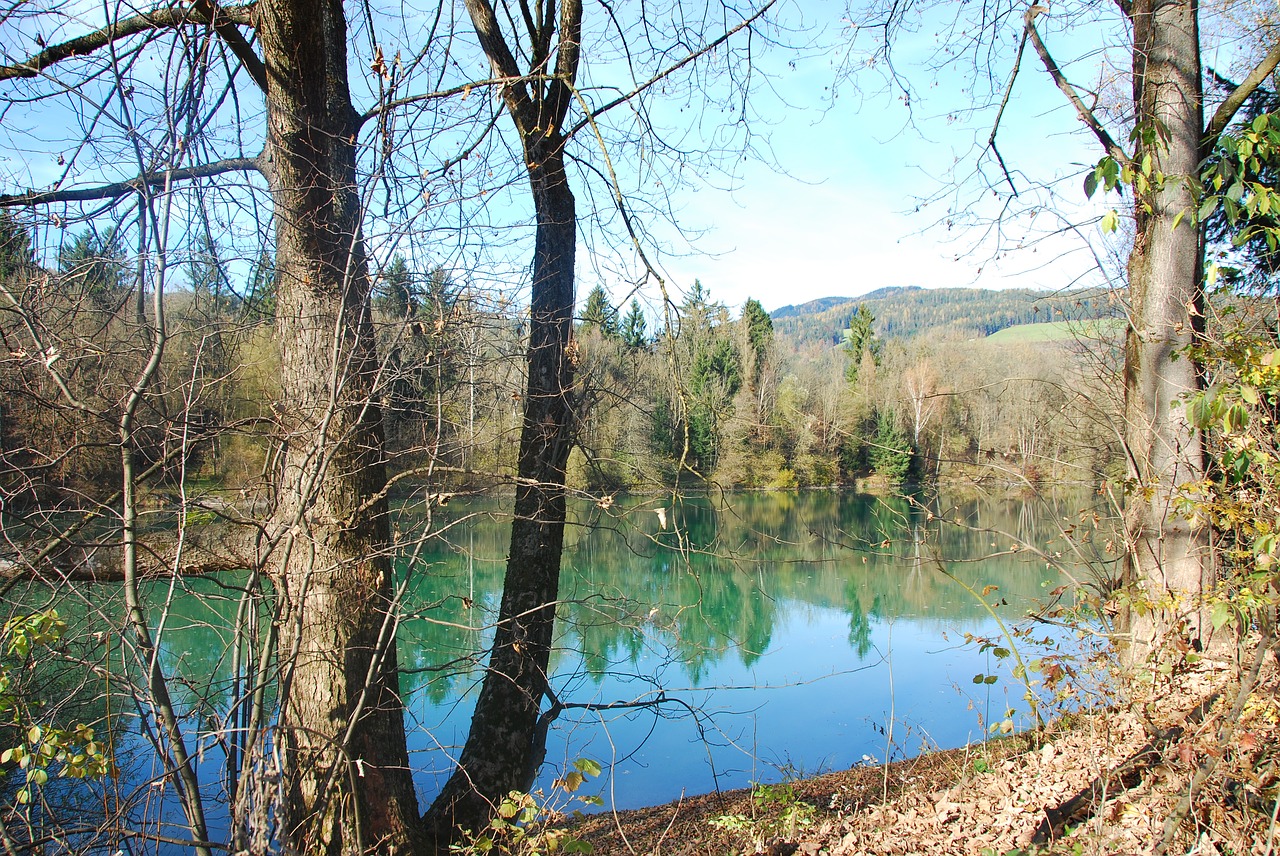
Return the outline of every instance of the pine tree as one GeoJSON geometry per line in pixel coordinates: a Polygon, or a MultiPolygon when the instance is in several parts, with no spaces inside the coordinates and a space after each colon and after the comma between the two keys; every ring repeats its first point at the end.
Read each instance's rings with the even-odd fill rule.
{"type": "Polygon", "coordinates": [[[599,329],[602,334],[608,337],[615,337],[619,335],[618,310],[612,306],[604,289],[597,283],[588,295],[581,319],[582,328],[584,332],[592,328],[599,329]]]}
{"type": "Polygon", "coordinates": [[[25,228],[8,210],[0,212],[0,281],[34,265],[30,238],[25,228]]]}
{"type": "Polygon", "coordinates": [[[851,383],[856,383],[861,365],[865,354],[869,353],[873,360],[878,361],[880,346],[873,329],[875,317],[865,304],[860,304],[850,319],[847,328],[842,332],[844,348],[850,359],[846,368],[846,378],[851,383]]]}
{"type": "Polygon", "coordinates": [[[636,299],[632,299],[627,313],[621,323],[620,332],[624,342],[628,348],[635,350],[646,349],[650,343],[647,334],[647,325],[644,314],[640,305],[636,299]]]}
{"type": "Polygon", "coordinates": [[[908,440],[904,431],[899,427],[896,414],[888,410],[882,410],[877,413],[877,427],[869,457],[876,473],[895,485],[903,482],[910,471],[912,459],[908,440]]]}

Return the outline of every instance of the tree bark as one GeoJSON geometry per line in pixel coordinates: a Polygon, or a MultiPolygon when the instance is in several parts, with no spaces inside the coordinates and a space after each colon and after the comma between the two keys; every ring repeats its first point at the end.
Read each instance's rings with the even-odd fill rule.
{"type": "Polygon", "coordinates": [[[565,492],[566,465],[572,442],[571,387],[576,366],[571,348],[576,240],[576,207],[564,167],[562,137],[557,133],[525,142],[537,219],[527,383],[519,457],[517,490],[510,548],[494,644],[468,737],[456,770],[427,814],[428,831],[441,848],[461,829],[481,830],[491,816],[495,805],[511,790],[528,791],[543,760],[546,723],[540,723],[542,703],[546,695],[566,515],[565,492]]]}
{"type": "Polygon", "coordinates": [[[576,206],[564,165],[565,136],[562,129],[571,103],[580,58],[582,0],[520,6],[528,40],[529,69],[522,72],[489,0],[465,0],[478,39],[496,75],[510,80],[501,93],[522,145],[537,223],[532,274],[528,367],[511,544],[494,642],[468,738],[456,769],[425,817],[427,834],[442,848],[462,830],[479,830],[488,822],[497,803],[511,790],[529,790],[543,759],[548,718],[542,716],[559,584],[565,515],[565,470],[572,442],[572,390],[576,353],[572,346],[575,278],[576,206]]]}
{"type": "Polygon", "coordinates": [[[348,87],[345,19],[342,0],[265,0],[260,4],[259,36],[266,69],[270,167],[267,172],[275,208],[278,334],[281,350],[283,400],[277,409],[284,444],[274,524],[285,536],[271,579],[282,602],[279,633],[281,681],[278,732],[284,757],[281,814],[288,846],[302,853],[348,854],[402,851],[412,844],[419,816],[408,761],[396,659],[393,584],[387,553],[389,538],[385,501],[368,503],[386,484],[381,415],[373,396],[377,365],[369,308],[371,287],[360,229],[361,211],[355,176],[356,117],[348,87]]]}
{"type": "Polygon", "coordinates": [[[1135,194],[1136,234],[1128,265],[1132,317],[1126,340],[1125,381],[1125,437],[1132,488],[1127,498],[1125,519],[1130,548],[1125,569],[1135,601],[1125,612],[1122,630],[1129,632],[1130,656],[1137,663],[1167,634],[1178,630],[1184,620],[1189,637],[1199,640],[1210,631],[1200,601],[1215,579],[1205,523],[1181,514],[1175,506],[1180,487],[1205,476],[1203,439],[1189,423],[1178,398],[1201,387],[1198,365],[1180,352],[1193,342],[1202,314],[1203,239],[1192,216],[1198,203],[1186,179],[1197,177],[1202,151],[1203,115],[1196,0],[1135,0],[1129,10],[1134,32],[1133,92],[1138,132],[1133,165],[1140,170],[1148,154],[1151,162],[1151,190],[1135,194]]]}

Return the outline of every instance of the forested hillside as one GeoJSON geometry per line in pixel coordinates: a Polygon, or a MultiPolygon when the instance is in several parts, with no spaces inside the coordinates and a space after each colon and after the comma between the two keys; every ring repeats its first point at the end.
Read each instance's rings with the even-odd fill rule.
{"type": "MultiPolygon", "coordinates": [[[[1010,481],[1089,481],[1116,461],[1110,425],[1117,407],[1099,374],[1098,353],[1115,353],[1114,346],[1082,348],[1069,324],[1053,341],[985,339],[971,332],[1044,317],[1066,302],[1080,314],[1108,311],[1107,300],[1083,295],[1055,299],[1024,291],[882,289],[856,304],[830,299],[768,315],[754,299],[735,312],[696,281],[664,327],[635,299],[623,312],[599,285],[586,296],[574,322],[576,436],[568,473],[572,487],[594,493],[661,489],[668,485],[767,488],[851,484],[872,476],[887,484],[962,476],[1010,481]]],[[[383,266],[375,282],[372,319],[381,362],[377,389],[396,492],[411,492],[426,471],[455,488],[510,485],[515,473],[528,331],[517,303],[464,285],[446,269],[417,271],[398,255],[383,266]]],[[[183,284],[164,299],[172,331],[161,369],[176,385],[153,395],[135,433],[138,453],[171,473],[156,486],[167,490],[184,473],[201,475],[208,490],[256,493],[276,447],[272,414],[279,405],[280,356],[269,319],[277,290],[271,258],[263,258],[243,284],[232,281],[216,242],[198,242],[183,269],[183,284]]],[[[119,478],[120,457],[110,454],[110,426],[79,410],[55,408],[48,378],[19,354],[0,366],[0,390],[8,404],[2,439],[11,501],[36,502],[55,496],[96,496],[119,478]],[[39,479],[25,482],[37,461],[46,461],[39,479]]],[[[80,359],[69,382],[85,384],[76,394],[93,412],[128,377],[133,358],[123,330],[129,319],[119,280],[127,265],[122,250],[107,238],[86,232],[69,236],[56,268],[38,274],[58,287],[48,294],[66,321],[49,331],[47,345],[67,354],[86,351],[86,337],[104,331],[120,340],[119,349],[97,347],[92,369],[80,359]]],[[[18,321],[12,318],[0,331],[17,337],[18,321]]],[[[1075,333],[1097,332],[1097,325],[1081,325],[1075,333]]]]}
{"type": "Polygon", "coordinates": [[[1011,326],[1061,320],[1081,320],[1113,316],[1119,311],[1113,294],[1087,290],[1053,293],[1024,289],[995,290],[958,288],[932,289],[909,286],[881,288],[857,298],[826,297],[796,306],[785,306],[770,313],[779,334],[794,342],[797,347],[824,340],[837,345],[851,315],[862,304],[876,318],[875,333],[882,338],[907,337],[927,333],[932,336],[967,339],[980,338],[1011,326]]]}

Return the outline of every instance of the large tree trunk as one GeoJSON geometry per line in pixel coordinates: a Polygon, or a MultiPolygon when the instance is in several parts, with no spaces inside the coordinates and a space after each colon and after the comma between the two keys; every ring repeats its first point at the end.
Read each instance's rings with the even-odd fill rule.
{"type": "Polygon", "coordinates": [[[428,828],[441,846],[459,829],[481,829],[487,822],[496,803],[512,790],[528,791],[543,760],[546,722],[541,720],[558,593],[565,517],[565,469],[571,445],[572,419],[571,387],[575,368],[571,345],[576,237],[575,201],[563,166],[562,138],[556,134],[526,144],[537,222],[532,291],[528,374],[519,457],[517,491],[510,549],[496,634],[469,735],[457,768],[428,813],[428,828]]]}
{"type": "Polygon", "coordinates": [[[1127,335],[1125,370],[1125,440],[1133,488],[1127,496],[1126,523],[1131,545],[1126,570],[1135,600],[1125,616],[1132,659],[1139,662],[1161,639],[1187,621],[1186,632],[1195,640],[1209,631],[1200,600],[1213,581],[1213,564],[1207,548],[1208,532],[1204,522],[1181,515],[1175,506],[1180,486],[1203,478],[1205,470],[1202,440],[1177,404],[1179,396],[1200,388],[1197,364],[1180,351],[1192,342],[1201,317],[1203,246],[1193,215],[1197,202],[1185,179],[1198,175],[1203,127],[1197,3],[1193,0],[1135,0],[1130,10],[1134,33],[1133,87],[1139,135],[1133,163],[1140,166],[1148,153],[1153,162],[1151,191],[1135,194],[1136,235],[1128,266],[1133,321],[1127,335]],[[1158,171],[1166,176],[1161,184],[1154,178],[1158,171]]]}
{"type": "Polygon", "coordinates": [[[393,588],[386,548],[389,542],[385,502],[370,502],[385,486],[381,416],[372,394],[377,367],[369,308],[370,284],[360,231],[361,213],[355,180],[355,117],[348,90],[345,17],[341,0],[263,0],[259,30],[268,83],[267,100],[272,167],[268,176],[276,210],[277,326],[281,350],[283,400],[277,409],[284,443],[274,524],[285,537],[272,580],[282,604],[279,632],[281,699],[278,727],[284,758],[281,814],[289,847],[304,853],[348,854],[401,850],[410,845],[419,816],[409,769],[396,663],[393,588]]]}

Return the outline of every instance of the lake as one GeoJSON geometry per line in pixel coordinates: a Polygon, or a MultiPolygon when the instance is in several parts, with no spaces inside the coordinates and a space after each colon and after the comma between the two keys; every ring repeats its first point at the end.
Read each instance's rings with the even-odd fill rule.
{"type": "MultiPolygon", "coordinates": [[[[552,726],[541,788],[579,757],[597,761],[605,771],[584,790],[619,808],[640,807],[698,793],[867,764],[980,740],[1013,709],[1013,725],[1026,726],[1026,705],[994,613],[1015,622],[1067,580],[1042,557],[1068,551],[1062,530],[1093,531],[1092,495],[1075,493],[1033,499],[908,500],[829,491],[622,498],[571,503],[551,685],[566,709],[552,726]]],[[[424,517],[421,504],[396,508],[397,576],[405,590],[398,640],[411,755],[423,807],[441,787],[464,741],[499,600],[509,536],[508,500],[458,497],[424,517]]],[[[213,830],[226,829],[224,741],[235,725],[227,710],[236,693],[230,648],[239,595],[228,579],[149,583],[153,627],[163,622],[161,657],[189,727],[202,723],[196,747],[213,830]]],[[[144,739],[116,736],[122,776],[108,785],[136,829],[181,816],[144,739]]],[[[93,628],[119,621],[116,588],[71,589],[60,609],[91,621],[81,640],[110,639],[93,628]]],[[[1075,644],[1040,626],[1033,635],[1051,647],[1075,644]]],[[[1027,660],[1045,653],[1024,640],[1018,647],[1027,660]]],[[[136,723],[130,702],[121,702],[120,712],[136,723]]]]}
{"type": "MultiPolygon", "coordinates": [[[[611,504],[574,503],[566,540],[558,635],[552,663],[554,692],[568,706],[552,728],[544,786],[577,757],[592,758],[607,771],[599,786],[606,805],[629,808],[673,800],[681,796],[804,775],[976,741],[1012,707],[1025,713],[1024,686],[1011,677],[1012,663],[965,641],[965,634],[998,640],[1000,627],[984,605],[957,580],[993,602],[1005,620],[1017,620],[1065,580],[1020,544],[1061,551],[1061,528],[1076,521],[1093,497],[1072,493],[1058,499],[929,501],[931,512],[900,498],[817,491],[623,499],[611,504]],[[997,675],[995,683],[974,684],[976,675],[997,675]]],[[[448,668],[450,663],[475,663],[491,639],[509,535],[502,501],[471,499],[437,510],[431,525],[441,534],[399,561],[398,572],[410,578],[399,656],[420,793],[427,800],[441,787],[466,736],[479,670],[448,668]]],[[[402,533],[420,530],[422,521],[406,508],[398,525],[402,533]]]]}

